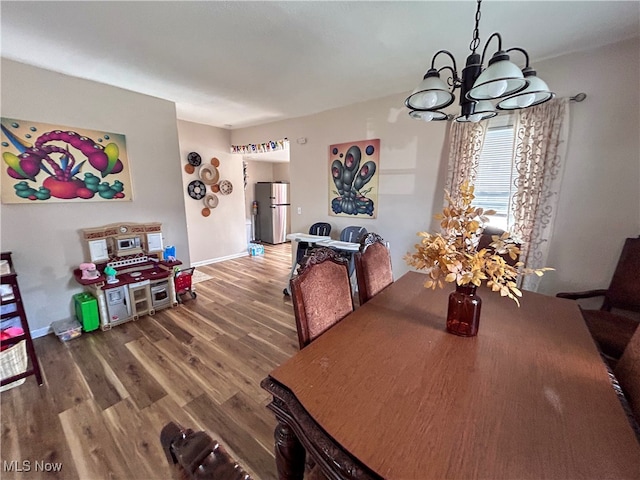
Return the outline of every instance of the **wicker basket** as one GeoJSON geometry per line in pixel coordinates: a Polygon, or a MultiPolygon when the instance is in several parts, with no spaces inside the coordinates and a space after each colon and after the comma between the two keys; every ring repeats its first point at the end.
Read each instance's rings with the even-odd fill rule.
{"type": "MultiPolygon", "coordinates": [[[[0,352],[0,377],[3,379],[25,372],[27,367],[26,341],[23,340],[3,351],[0,352]]],[[[22,384],[27,380],[24,378],[0,387],[0,392],[4,391],[22,384]]]]}

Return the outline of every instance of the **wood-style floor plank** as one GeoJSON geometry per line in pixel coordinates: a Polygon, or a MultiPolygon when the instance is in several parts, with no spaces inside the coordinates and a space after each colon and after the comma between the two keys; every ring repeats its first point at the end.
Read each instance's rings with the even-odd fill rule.
{"type": "Polygon", "coordinates": [[[196,268],[213,278],[193,285],[198,297],[194,301],[186,295],[184,304],[102,331],[89,332],[64,344],[52,335],[34,340],[46,383],[39,388],[32,376],[22,385],[0,394],[1,433],[1,460],[62,462],[62,471],[35,476],[17,472],[2,472],[2,478],[87,479],[169,479],[172,473],[160,448],[159,435],[163,426],[171,420],[194,430],[204,430],[221,443],[256,480],[277,478],[272,444],[275,419],[266,406],[271,398],[258,384],[272,369],[295,353],[298,345],[291,300],[282,294],[290,270],[291,247],[265,245],[265,256],[245,257],[196,268]]]}
{"type": "Polygon", "coordinates": [[[179,405],[183,406],[190,401],[202,394],[203,390],[195,380],[189,377],[182,366],[178,365],[164,354],[156,345],[150,342],[145,338],[140,338],[125,345],[133,354],[146,370],[162,387],[167,392],[174,397],[179,405]]]}
{"type": "Polygon", "coordinates": [[[114,328],[103,332],[96,332],[91,339],[95,344],[96,348],[107,362],[111,365],[114,372],[131,397],[139,408],[144,408],[166,395],[166,391],[158,381],[146,370],[142,364],[127,348],[127,344],[146,338],[141,335],[137,338],[128,338],[126,334],[131,331],[134,335],[139,332],[128,325],[121,325],[118,327],[126,327],[128,330],[114,328]]]}
{"type": "Polygon", "coordinates": [[[56,404],[51,397],[51,391],[46,384],[40,388],[35,381],[28,381],[21,386],[2,393],[0,399],[2,403],[2,472],[0,478],[5,479],[33,478],[50,479],[75,479],[79,478],[57,411],[56,404]],[[16,461],[23,469],[22,473],[5,467],[5,462],[16,461]],[[52,466],[50,470],[44,467],[47,463],[52,466]],[[53,465],[59,463],[59,468],[53,465]],[[25,466],[24,461],[30,462],[25,466]]]}
{"type": "Polygon", "coordinates": [[[259,473],[261,479],[277,479],[273,453],[262,446],[245,427],[240,425],[232,418],[221,407],[205,394],[203,394],[185,406],[185,409],[198,418],[204,423],[206,430],[217,437],[226,438],[229,448],[238,456],[246,459],[244,466],[254,472],[259,473]]]}
{"type": "Polygon", "coordinates": [[[128,393],[113,371],[111,365],[109,365],[95,347],[94,337],[88,337],[85,341],[77,342],[69,342],[69,349],[85,380],[91,392],[93,397],[102,410],[116,404],[124,398],[128,396],[128,393]]]}
{"type": "Polygon", "coordinates": [[[89,399],[59,414],[59,418],[66,438],[69,444],[74,463],[81,479],[106,478],[113,480],[137,478],[135,472],[131,472],[126,467],[125,459],[118,447],[119,438],[114,438],[107,429],[102,411],[93,399],[89,399]],[[133,477],[129,474],[133,473],[133,477]]]}
{"type": "Polygon", "coordinates": [[[170,466],[166,460],[164,453],[158,440],[158,434],[153,428],[148,418],[142,415],[134,403],[126,399],[104,411],[105,423],[113,438],[117,439],[116,446],[125,460],[130,475],[136,478],[150,478],[159,477],[170,478],[171,474],[170,466]],[[138,433],[134,436],[129,433],[133,430],[138,433]]]}
{"type": "Polygon", "coordinates": [[[79,367],[72,357],[69,348],[63,344],[53,335],[48,335],[33,343],[48,387],[51,391],[51,397],[55,404],[55,410],[60,413],[92,397],[91,392],[85,380],[79,367]]]}

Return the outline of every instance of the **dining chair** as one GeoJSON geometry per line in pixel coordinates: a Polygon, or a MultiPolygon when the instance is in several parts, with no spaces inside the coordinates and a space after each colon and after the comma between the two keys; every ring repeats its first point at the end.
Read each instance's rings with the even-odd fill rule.
{"type": "Polygon", "coordinates": [[[354,255],[360,305],[362,305],[393,282],[393,276],[390,253],[386,243],[382,237],[375,233],[367,233],[360,240],[360,250],[354,255]]]}
{"type": "Polygon", "coordinates": [[[638,328],[640,320],[631,317],[640,313],[640,237],[626,239],[614,273],[608,288],[577,292],[566,292],[556,293],[557,297],[576,300],[601,296],[605,297],[600,310],[582,309],[582,314],[592,336],[599,346],[603,354],[615,363],[622,355],[628,343],[638,328]],[[628,314],[624,314],[621,310],[626,310],[628,314]],[[616,313],[611,311],[617,309],[616,313]]]}
{"type": "Polygon", "coordinates": [[[625,395],[636,421],[640,423],[640,329],[637,329],[625,349],[623,354],[615,367],[614,372],[617,379],[625,395]]]}
{"type": "Polygon", "coordinates": [[[302,259],[296,276],[291,279],[290,284],[299,343],[301,349],[342,319],[354,309],[348,272],[347,261],[332,249],[327,247],[318,247],[313,249],[302,259]]]}
{"type": "MultiPolygon", "coordinates": [[[[308,233],[312,235],[329,236],[332,228],[330,224],[325,222],[315,222],[309,229],[308,233]]],[[[308,242],[298,242],[296,254],[296,263],[300,265],[300,262],[307,252],[312,246],[312,244],[308,242]]]]}
{"type": "Polygon", "coordinates": [[[214,440],[204,431],[195,432],[191,429],[187,429],[173,422],[169,422],[163,428],[160,435],[161,446],[170,465],[174,466],[178,477],[183,479],[214,480],[218,479],[233,480],[251,480],[251,476],[231,457],[224,447],[214,440]]]}

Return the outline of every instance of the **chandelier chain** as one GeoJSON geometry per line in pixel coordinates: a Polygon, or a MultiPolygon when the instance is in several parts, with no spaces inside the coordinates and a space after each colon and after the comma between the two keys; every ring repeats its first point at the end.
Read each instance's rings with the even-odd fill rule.
{"type": "Polygon", "coordinates": [[[480,6],[482,0],[477,0],[477,8],[475,18],[475,27],[473,33],[473,38],[470,44],[470,49],[474,55],[480,43],[479,36],[479,24],[481,16],[480,6]]]}

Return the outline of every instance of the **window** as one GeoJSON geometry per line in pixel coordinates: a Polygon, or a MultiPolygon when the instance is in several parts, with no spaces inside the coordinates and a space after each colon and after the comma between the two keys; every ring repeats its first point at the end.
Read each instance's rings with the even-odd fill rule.
{"type": "Polygon", "coordinates": [[[490,217],[490,224],[507,231],[510,224],[510,203],[514,188],[514,182],[515,170],[513,164],[514,128],[511,115],[506,117],[497,117],[491,120],[487,129],[482,150],[477,167],[477,174],[475,182],[475,197],[474,205],[487,209],[495,210],[496,214],[490,217]]]}

